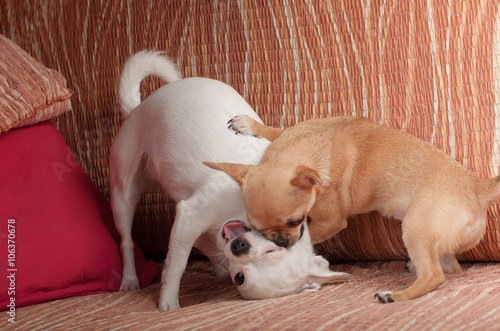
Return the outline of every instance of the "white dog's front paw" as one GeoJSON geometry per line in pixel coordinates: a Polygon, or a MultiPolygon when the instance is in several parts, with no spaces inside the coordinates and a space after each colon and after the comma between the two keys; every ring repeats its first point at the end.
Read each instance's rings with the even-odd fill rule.
{"type": "Polygon", "coordinates": [[[138,290],[140,287],[139,288],[139,283],[137,277],[124,277],[121,282],[120,291],[138,290]]]}
{"type": "Polygon", "coordinates": [[[158,308],[160,312],[166,312],[175,310],[180,308],[180,306],[178,300],[179,299],[172,300],[168,300],[162,299],[161,296],[158,302],[158,308]]]}
{"type": "Polygon", "coordinates": [[[228,270],[220,265],[214,264],[215,270],[215,275],[217,279],[226,279],[230,278],[230,274],[228,270]]]}
{"type": "Polygon", "coordinates": [[[229,129],[233,130],[236,134],[248,135],[255,136],[255,134],[247,121],[247,116],[245,115],[237,115],[227,123],[229,124],[228,129],[229,129]]]}
{"type": "Polygon", "coordinates": [[[395,302],[395,301],[392,296],[392,292],[387,291],[385,292],[380,292],[375,294],[375,298],[381,303],[390,303],[395,302]]]}
{"type": "Polygon", "coordinates": [[[311,292],[315,292],[321,289],[321,285],[320,285],[316,283],[305,283],[307,284],[303,284],[296,290],[295,294],[306,293],[311,292]]]}

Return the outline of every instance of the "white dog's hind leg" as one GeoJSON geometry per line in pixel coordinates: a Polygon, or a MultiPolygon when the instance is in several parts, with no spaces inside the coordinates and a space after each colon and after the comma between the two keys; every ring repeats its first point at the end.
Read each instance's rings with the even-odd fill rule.
{"type": "Polygon", "coordinates": [[[120,248],[122,257],[122,277],[120,290],[132,290],[139,289],[139,283],[135,267],[134,250],[134,245],[131,231],[135,209],[141,195],[144,191],[157,185],[145,177],[141,165],[142,160],[137,158],[129,164],[128,164],[116,158],[110,158],[110,165],[111,206],[112,208],[114,221],[121,238],[120,248]]]}
{"type": "Polygon", "coordinates": [[[132,290],[139,289],[139,284],[135,268],[134,247],[131,230],[132,228],[133,218],[136,205],[140,197],[141,192],[133,189],[132,190],[124,191],[116,187],[112,188],[111,201],[115,225],[121,237],[121,242],[120,247],[122,258],[122,278],[120,290],[132,290]]]}
{"type": "Polygon", "coordinates": [[[196,208],[199,207],[198,197],[195,195],[188,200],[178,202],[176,209],[176,214],[174,224],[170,234],[169,247],[162,274],[160,295],[158,305],[159,310],[162,312],[174,310],[180,308],[179,301],[179,291],[181,278],[185,270],[191,250],[199,236],[208,229],[203,227],[206,223],[206,209],[204,215],[202,209],[196,208]]]}

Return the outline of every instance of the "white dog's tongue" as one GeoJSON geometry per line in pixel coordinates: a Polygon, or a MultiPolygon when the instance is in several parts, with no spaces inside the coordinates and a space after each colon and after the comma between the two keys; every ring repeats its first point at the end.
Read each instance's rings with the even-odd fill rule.
{"type": "Polygon", "coordinates": [[[229,241],[241,234],[249,231],[249,230],[242,221],[230,221],[225,224],[223,229],[224,233],[225,234],[228,241],[229,241]]]}

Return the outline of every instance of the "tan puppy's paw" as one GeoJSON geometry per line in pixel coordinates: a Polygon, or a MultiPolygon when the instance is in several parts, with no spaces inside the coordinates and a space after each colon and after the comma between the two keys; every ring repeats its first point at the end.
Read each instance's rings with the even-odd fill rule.
{"type": "Polygon", "coordinates": [[[395,302],[395,301],[392,296],[392,292],[386,291],[387,292],[382,292],[376,293],[374,297],[381,303],[390,303],[395,302]]]}
{"type": "Polygon", "coordinates": [[[229,126],[227,128],[233,130],[236,134],[247,135],[255,136],[257,135],[255,131],[253,130],[252,125],[252,119],[245,115],[237,115],[228,122],[229,126]]]}
{"type": "Polygon", "coordinates": [[[238,115],[228,121],[228,129],[233,130],[236,134],[247,135],[253,136],[259,138],[264,138],[270,141],[272,141],[276,139],[282,134],[283,130],[278,128],[269,127],[264,125],[256,120],[246,115],[238,115]]]}

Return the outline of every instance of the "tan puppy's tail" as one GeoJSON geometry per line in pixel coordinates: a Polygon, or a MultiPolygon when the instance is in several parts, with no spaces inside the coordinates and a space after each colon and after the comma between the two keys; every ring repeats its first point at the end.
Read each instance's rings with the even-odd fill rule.
{"type": "Polygon", "coordinates": [[[140,85],[143,79],[148,76],[153,75],[160,77],[163,81],[170,83],[182,79],[182,75],[178,71],[175,64],[170,60],[164,56],[162,52],[146,51],[142,51],[133,55],[124,65],[120,78],[120,83],[118,93],[122,117],[126,119],[131,112],[140,104],[141,100],[140,85]]]}
{"type": "Polygon", "coordinates": [[[488,179],[484,179],[481,181],[481,185],[483,190],[482,195],[484,200],[488,203],[490,203],[499,199],[500,199],[500,176],[499,176],[492,178],[488,179]]]}

